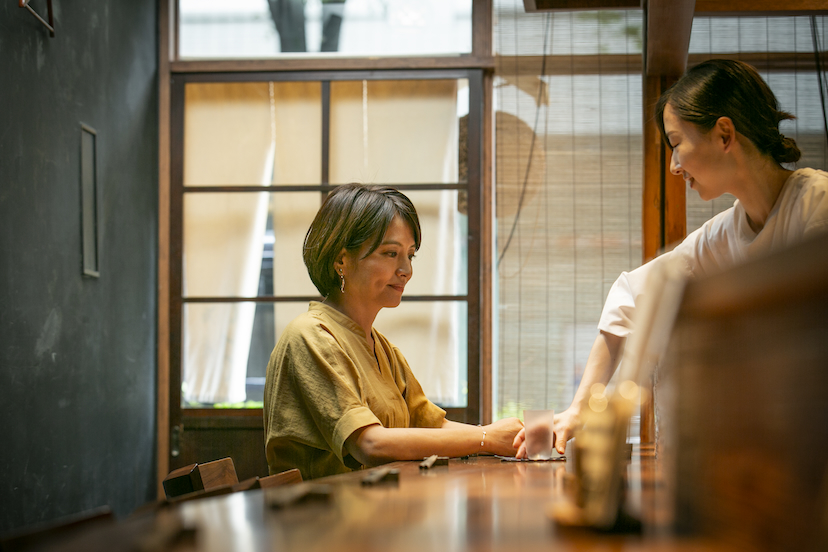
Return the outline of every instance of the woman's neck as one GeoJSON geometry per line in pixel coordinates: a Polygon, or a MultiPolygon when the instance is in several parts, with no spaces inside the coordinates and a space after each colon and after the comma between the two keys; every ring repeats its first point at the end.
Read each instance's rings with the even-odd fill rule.
{"type": "Polygon", "coordinates": [[[739,200],[747,215],[750,226],[756,232],[760,231],[764,226],[791,172],[784,168],[771,158],[756,153],[756,157],[743,164],[734,181],[733,195],[739,200]]]}
{"type": "Polygon", "coordinates": [[[372,343],[372,336],[371,332],[373,323],[379,311],[368,310],[358,302],[350,300],[346,295],[339,294],[338,292],[332,292],[324,301],[324,302],[347,316],[357,324],[364,332],[369,344],[372,343]]]}

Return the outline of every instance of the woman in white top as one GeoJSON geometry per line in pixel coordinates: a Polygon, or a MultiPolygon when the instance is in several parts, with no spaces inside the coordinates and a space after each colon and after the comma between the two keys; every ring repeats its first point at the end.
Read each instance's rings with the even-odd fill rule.
{"type": "MultiPolygon", "coordinates": [[[[734,206],[708,221],[671,251],[628,273],[622,273],[611,288],[599,322],[599,333],[592,347],[580,384],[569,408],[554,417],[555,448],[563,454],[566,443],[581,424],[581,412],[588,402],[592,385],[609,381],[620,359],[625,339],[633,330],[636,304],[643,292],[647,275],[657,263],[679,257],[689,276],[707,274],[792,244],[828,228],[828,173],[811,169],[788,170],[781,164],[796,162],[802,156],[794,141],[779,133],[779,122],[795,117],[779,109],[775,96],[753,67],[738,61],[718,59],[705,62],[691,69],[659,98],[655,113],[662,135],[672,151],[670,171],[679,176],[705,200],[712,200],[728,192],[737,198],[734,206]]],[[[516,438],[519,458],[525,455],[522,431],[516,438]]]]}

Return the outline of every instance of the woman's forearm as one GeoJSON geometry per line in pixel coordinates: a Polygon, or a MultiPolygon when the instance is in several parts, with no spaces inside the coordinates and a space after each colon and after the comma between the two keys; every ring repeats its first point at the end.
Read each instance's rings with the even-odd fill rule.
{"type": "Polygon", "coordinates": [[[466,455],[479,450],[483,431],[477,431],[474,438],[470,432],[456,428],[437,429],[419,428],[385,428],[379,425],[374,425],[365,428],[357,435],[351,447],[346,440],[346,447],[353,457],[365,466],[373,466],[398,460],[416,460],[435,454],[454,457],[466,455]]]}
{"type": "Polygon", "coordinates": [[[512,418],[483,427],[447,421],[439,428],[385,428],[380,425],[372,425],[355,432],[346,441],[345,445],[347,452],[363,465],[372,466],[399,460],[418,460],[434,454],[442,456],[456,457],[483,452],[510,455],[514,455],[515,451],[511,441],[522,426],[519,420],[512,418]]]}
{"type": "Polygon", "coordinates": [[[579,409],[588,402],[591,393],[590,389],[596,383],[607,384],[617,367],[623,353],[625,338],[604,332],[600,332],[594,342],[587,361],[583,375],[570,407],[579,409]]]}

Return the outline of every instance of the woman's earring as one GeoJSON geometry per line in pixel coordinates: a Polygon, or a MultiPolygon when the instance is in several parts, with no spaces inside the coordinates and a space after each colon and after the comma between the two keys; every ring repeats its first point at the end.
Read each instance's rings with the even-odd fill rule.
{"type": "Polygon", "coordinates": [[[340,291],[344,294],[345,288],[345,283],[344,276],[341,269],[340,269],[339,273],[341,281],[340,291]]]}

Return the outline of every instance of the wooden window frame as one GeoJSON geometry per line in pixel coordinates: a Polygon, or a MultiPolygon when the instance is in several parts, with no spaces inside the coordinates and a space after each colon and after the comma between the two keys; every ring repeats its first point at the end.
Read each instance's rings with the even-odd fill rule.
{"type": "MultiPolygon", "coordinates": [[[[185,303],[302,302],[317,300],[318,296],[184,297],[182,292],[183,242],[183,197],[189,193],[243,193],[328,192],[336,188],[328,180],[328,145],[325,140],[329,121],[324,115],[329,113],[330,83],[339,81],[465,79],[469,80],[470,106],[481,106],[482,71],[475,69],[445,69],[439,70],[302,72],[254,73],[191,73],[175,76],[172,82],[171,111],[171,191],[170,264],[169,268],[170,298],[169,318],[170,382],[181,381],[182,343],[182,310],[185,303]],[[254,186],[183,186],[185,88],[187,84],[213,82],[320,82],[322,87],[323,131],[321,185],[254,186]]],[[[468,355],[469,401],[467,407],[451,407],[446,409],[451,419],[478,423],[480,415],[479,399],[480,250],[472,245],[480,241],[480,127],[483,114],[479,112],[469,117],[468,147],[469,151],[469,178],[467,183],[445,184],[431,183],[394,185],[402,191],[455,190],[468,192],[469,216],[468,225],[469,247],[467,295],[405,296],[402,301],[463,301],[468,303],[468,355]]],[[[217,412],[213,408],[186,408],[181,415],[174,414],[180,404],[180,391],[170,388],[170,407],[172,425],[177,425],[190,416],[203,417],[217,412]]],[[[220,409],[223,416],[233,411],[242,409],[220,409]]]]}

